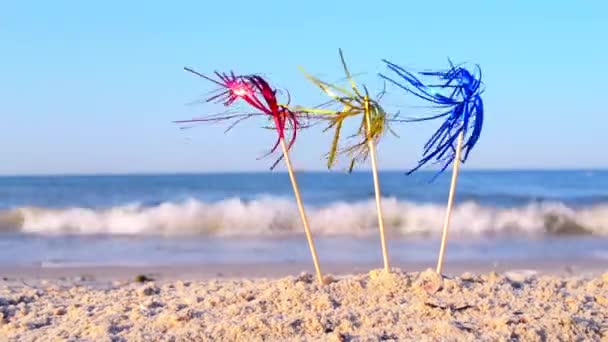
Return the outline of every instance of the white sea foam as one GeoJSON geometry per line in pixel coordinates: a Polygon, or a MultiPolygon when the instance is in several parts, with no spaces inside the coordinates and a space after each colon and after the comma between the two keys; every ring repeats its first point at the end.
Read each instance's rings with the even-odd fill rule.
{"type": "MultiPolygon", "coordinates": [[[[245,202],[237,198],[208,203],[192,199],[182,202],[168,202],[151,207],[134,204],[118,206],[107,209],[74,208],[56,209],[27,207],[0,213],[0,227],[10,228],[27,233],[58,234],[68,233],[81,234],[164,234],[168,235],[189,234],[203,234],[221,236],[236,236],[275,235],[301,233],[302,228],[297,210],[292,200],[287,198],[267,197],[245,202]]],[[[608,236],[608,205],[604,204],[583,208],[572,208],[560,203],[536,203],[514,208],[500,208],[480,205],[472,201],[455,205],[452,218],[451,235],[477,235],[569,233],[575,234],[590,233],[608,236]]],[[[320,207],[308,206],[307,210],[312,230],[319,235],[368,235],[377,233],[377,218],[373,200],[353,203],[337,202],[320,207]]],[[[390,233],[405,235],[437,235],[442,228],[445,206],[399,201],[393,198],[384,198],[383,205],[386,226],[390,233]]]]}

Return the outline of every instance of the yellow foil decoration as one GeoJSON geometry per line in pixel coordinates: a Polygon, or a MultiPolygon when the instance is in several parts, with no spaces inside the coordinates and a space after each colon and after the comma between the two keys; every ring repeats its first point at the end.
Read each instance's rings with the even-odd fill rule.
{"type": "Polygon", "coordinates": [[[393,132],[388,125],[388,116],[384,109],[380,106],[379,102],[385,92],[383,90],[375,100],[371,98],[366,87],[362,85],[363,91],[360,90],[353,78],[347,66],[341,48],[339,53],[344,72],[351,89],[323,81],[306,72],[303,68],[299,68],[308,79],[316,85],[327,95],[332,99],[328,102],[313,108],[294,108],[295,111],[302,113],[309,113],[329,121],[325,131],[333,129],[334,134],[327,157],[327,167],[332,168],[335,164],[339,154],[346,154],[350,159],[348,171],[351,172],[357,163],[364,162],[368,158],[370,151],[370,140],[377,143],[387,130],[393,132]],[[347,118],[360,116],[360,123],[357,132],[343,140],[342,132],[343,124],[347,118]],[[369,125],[365,123],[369,118],[369,125]],[[345,142],[347,146],[340,146],[345,142]]]}

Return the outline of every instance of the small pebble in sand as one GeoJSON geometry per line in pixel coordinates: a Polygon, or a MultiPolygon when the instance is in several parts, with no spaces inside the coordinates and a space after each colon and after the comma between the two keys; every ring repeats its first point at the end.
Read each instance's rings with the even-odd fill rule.
{"type": "Polygon", "coordinates": [[[135,282],[142,283],[154,281],[154,279],[148,276],[143,274],[140,274],[135,277],[135,282]]]}
{"type": "Polygon", "coordinates": [[[151,285],[147,285],[141,288],[139,291],[140,296],[148,296],[155,295],[159,294],[161,290],[160,289],[159,287],[153,284],[151,285]]]}
{"type": "Polygon", "coordinates": [[[415,285],[420,288],[424,290],[427,294],[433,294],[437,292],[442,289],[443,285],[443,277],[435,272],[435,271],[431,269],[427,269],[419,274],[418,278],[415,281],[415,285]]]}
{"type": "Polygon", "coordinates": [[[54,315],[61,316],[66,314],[67,310],[65,308],[61,307],[57,308],[53,311],[54,315]]]}

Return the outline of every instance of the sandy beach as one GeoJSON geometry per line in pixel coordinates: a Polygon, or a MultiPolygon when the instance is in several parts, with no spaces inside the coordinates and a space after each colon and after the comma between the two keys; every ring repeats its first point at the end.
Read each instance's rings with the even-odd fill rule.
{"type": "Polygon", "coordinates": [[[60,268],[32,269],[1,269],[0,298],[0,336],[7,341],[65,340],[76,341],[212,341],[395,341],[510,340],[533,341],[558,340],[602,341],[608,339],[608,273],[597,269],[549,269],[543,272],[525,270],[465,272],[441,279],[431,269],[421,272],[403,272],[398,269],[389,274],[380,270],[328,276],[326,286],[319,286],[310,273],[289,276],[281,273],[295,270],[292,264],[273,270],[267,267],[223,267],[229,274],[221,274],[219,267],[206,267],[207,272],[197,272],[195,267],[167,268],[136,280],[134,274],[151,269],[64,269],[60,268]]]}

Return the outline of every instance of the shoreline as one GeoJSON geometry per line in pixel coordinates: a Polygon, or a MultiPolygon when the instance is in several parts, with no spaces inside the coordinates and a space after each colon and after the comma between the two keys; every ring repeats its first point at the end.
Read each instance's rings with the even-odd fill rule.
{"type": "MultiPolygon", "coordinates": [[[[90,280],[101,281],[130,281],[138,275],[144,275],[160,281],[183,280],[242,279],[257,279],[264,278],[275,279],[299,274],[303,272],[313,273],[314,269],[311,262],[277,262],[275,263],[196,263],[158,265],[118,265],[54,264],[32,265],[0,265],[0,278],[8,280],[60,280],[69,278],[84,277],[90,280]]],[[[608,272],[608,265],[596,259],[579,259],[564,260],[517,260],[478,262],[445,261],[444,266],[444,275],[452,276],[464,273],[515,272],[523,271],[540,275],[568,276],[577,275],[586,275],[590,276],[608,272]]],[[[321,263],[322,273],[337,276],[343,276],[364,273],[381,267],[381,263],[334,263],[321,263]]],[[[435,263],[423,262],[393,262],[390,266],[408,272],[418,272],[435,267],[435,263]]]]}

